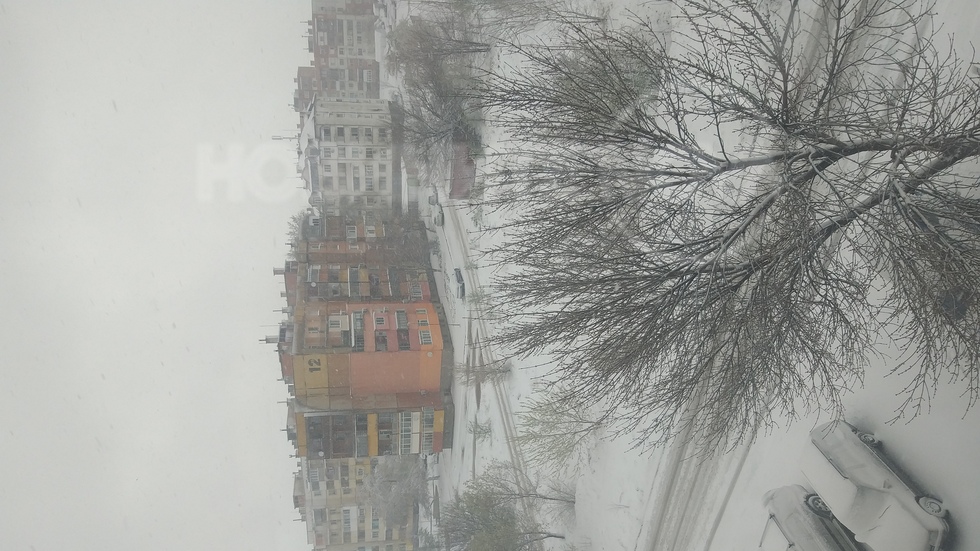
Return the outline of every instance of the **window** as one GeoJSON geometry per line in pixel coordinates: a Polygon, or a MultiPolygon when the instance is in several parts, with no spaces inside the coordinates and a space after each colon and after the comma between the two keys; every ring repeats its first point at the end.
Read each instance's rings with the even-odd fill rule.
{"type": "Polygon", "coordinates": [[[331,128],[328,126],[322,126],[320,134],[320,139],[324,141],[331,141],[331,128]]]}
{"type": "Polygon", "coordinates": [[[369,141],[373,142],[373,129],[369,127],[364,129],[365,138],[369,141]]]}
{"type": "Polygon", "coordinates": [[[337,127],[336,130],[336,139],[339,141],[344,139],[345,137],[345,128],[343,127],[337,127]]]}
{"type": "Polygon", "coordinates": [[[381,148],[380,151],[380,157],[383,159],[387,159],[388,157],[388,149],[386,148],[381,148]]]}
{"type": "Polygon", "coordinates": [[[426,327],[430,325],[428,319],[423,318],[418,320],[418,326],[422,327],[426,327]]]}
{"type": "Polygon", "coordinates": [[[376,230],[375,226],[365,226],[365,233],[366,237],[372,238],[376,237],[376,230]]]}
{"type": "Polygon", "coordinates": [[[427,309],[417,309],[416,311],[416,315],[419,316],[427,316],[427,309]]]}
{"type": "MultiPolygon", "coordinates": [[[[329,147],[327,147],[322,149],[322,153],[325,158],[331,158],[333,155],[333,148],[329,147]]],[[[324,166],[328,166],[330,165],[326,165],[324,166]]]]}
{"type": "Polygon", "coordinates": [[[378,185],[380,190],[386,190],[387,188],[387,177],[384,175],[382,175],[378,177],[378,185]]]}
{"type": "MultiPolygon", "coordinates": [[[[325,189],[327,189],[332,190],[334,185],[333,178],[332,176],[325,176],[324,179],[323,185],[325,189]]],[[[332,201],[329,203],[332,204],[332,201]]],[[[334,198],[330,198],[328,199],[332,199],[334,198]]]]}
{"type": "Polygon", "coordinates": [[[432,345],[432,338],[431,333],[428,329],[419,331],[419,336],[420,344],[425,345],[432,345]]]}
{"type": "Polygon", "coordinates": [[[399,450],[402,455],[406,455],[411,453],[412,435],[412,412],[401,412],[399,416],[399,450]]]}
{"type": "Polygon", "coordinates": [[[388,135],[387,128],[379,128],[378,130],[378,134],[379,140],[383,141],[387,141],[388,135]]]}
{"type": "Polygon", "coordinates": [[[374,178],[371,176],[366,176],[365,179],[365,190],[368,191],[374,191],[374,178]]]}
{"type": "Polygon", "coordinates": [[[384,326],[385,324],[385,317],[381,316],[376,316],[375,319],[375,325],[378,326],[384,326]]]}
{"type": "Polygon", "coordinates": [[[347,239],[357,239],[357,230],[356,226],[348,225],[350,226],[346,226],[346,233],[347,239]]]}
{"type": "Polygon", "coordinates": [[[344,159],[347,158],[347,154],[346,147],[339,147],[338,150],[338,158],[344,159]]]}
{"type": "Polygon", "coordinates": [[[374,148],[369,147],[365,149],[365,157],[368,159],[373,159],[374,157],[374,148]]]}

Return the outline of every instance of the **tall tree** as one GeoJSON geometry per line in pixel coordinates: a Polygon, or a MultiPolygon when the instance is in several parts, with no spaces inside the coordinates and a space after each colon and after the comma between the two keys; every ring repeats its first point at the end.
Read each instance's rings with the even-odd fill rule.
{"type": "Polygon", "coordinates": [[[382,456],[365,481],[364,486],[365,502],[370,505],[388,525],[400,525],[406,522],[416,502],[425,510],[430,506],[426,473],[417,456],[382,456]]]}
{"type": "Polygon", "coordinates": [[[749,439],[780,417],[793,418],[815,407],[841,415],[841,396],[861,380],[881,338],[889,339],[907,353],[891,369],[909,382],[898,416],[923,413],[941,381],[955,381],[972,407],[980,396],[980,198],[975,168],[980,148],[980,91],[957,54],[939,49],[949,42],[929,32],[929,7],[912,0],[814,0],[809,2],[678,0],[671,18],[634,17],[619,25],[558,18],[545,39],[509,45],[516,62],[484,74],[479,99],[515,146],[487,201],[521,214],[501,229],[512,237],[493,254],[519,267],[501,286],[500,312],[515,322],[499,338],[518,354],[547,352],[557,359],[552,375],[569,385],[568,398],[607,412],[618,430],[638,433],[640,443],[655,444],[683,431],[713,446],[749,439]]]}
{"type": "Polygon", "coordinates": [[[492,461],[481,474],[470,481],[468,487],[479,493],[491,496],[496,500],[502,502],[521,502],[561,504],[567,506],[575,506],[575,494],[574,487],[570,488],[551,478],[542,481],[539,475],[532,475],[516,465],[508,462],[492,461]]]}
{"type": "Polygon", "coordinates": [[[527,512],[520,512],[512,500],[502,499],[490,492],[470,487],[456,497],[447,505],[442,513],[440,530],[446,540],[449,551],[481,551],[485,550],[506,551],[530,551],[536,548],[537,542],[549,539],[564,539],[563,535],[545,529],[537,524],[527,512]]]}

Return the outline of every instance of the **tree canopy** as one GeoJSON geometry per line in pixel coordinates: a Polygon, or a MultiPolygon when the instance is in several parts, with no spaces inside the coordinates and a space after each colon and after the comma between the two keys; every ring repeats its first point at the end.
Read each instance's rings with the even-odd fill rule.
{"type": "Polygon", "coordinates": [[[980,148],[980,94],[964,63],[931,28],[927,6],[911,0],[816,0],[809,2],[678,0],[670,18],[630,17],[615,23],[558,17],[543,38],[508,41],[509,63],[485,70],[473,92],[513,146],[485,201],[518,215],[497,230],[511,237],[491,255],[518,268],[499,283],[497,313],[512,322],[498,340],[518,354],[549,353],[556,359],[551,376],[569,386],[568,396],[608,412],[620,430],[638,433],[639,442],[652,445],[685,430],[713,445],[748,440],[779,417],[792,419],[814,407],[840,415],[842,396],[860,382],[883,337],[906,352],[891,369],[909,382],[897,415],[924,413],[938,385],[950,381],[962,388],[970,407],[980,398],[980,320],[975,302],[980,292],[980,207],[976,163],[980,148]]]}

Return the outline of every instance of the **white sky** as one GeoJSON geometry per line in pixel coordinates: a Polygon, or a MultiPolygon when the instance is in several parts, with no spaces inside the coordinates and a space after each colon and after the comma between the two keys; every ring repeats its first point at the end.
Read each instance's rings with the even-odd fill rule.
{"type": "MultiPolygon", "coordinates": [[[[284,434],[286,393],[272,346],[257,342],[281,319],[280,283],[271,270],[283,262],[287,217],[304,205],[297,181],[288,163],[257,163],[262,176],[235,201],[227,184],[198,178],[241,169],[242,163],[220,165],[207,148],[239,149],[243,159],[253,161],[275,144],[286,156],[289,142],[272,142],[271,136],[294,132],[298,118],[290,109],[296,66],[309,63],[304,21],[310,17],[309,0],[170,0],[163,2],[48,0],[0,1],[0,276],[0,352],[0,548],[12,550],[287,550],[309,548],[291,498],[294,457],[284,434]]],[[[237,182],[255,175],[242,171],[237,182]]]]}

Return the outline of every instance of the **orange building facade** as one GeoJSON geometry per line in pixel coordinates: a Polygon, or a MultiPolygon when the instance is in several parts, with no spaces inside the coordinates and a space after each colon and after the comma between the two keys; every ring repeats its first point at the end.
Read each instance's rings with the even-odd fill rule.
{"type": "MultiPolygon", "coordinates": [[[[305,224],[303,237],[294,243],[294,259],[274,271],[283,277],[288,315],[277,337],[281,371],[293,397],[294,432],[290,433],[301,457],[315,458],[371,457],[376,455],[438,452],[443,448],[445,423],[444,376],[452,357],[444,357],[444,336],[440,306],[433,298],[426,267],[401,248],[388,246],[394,236],[378,235],[372,240],[352,238],[341,240],[326,236],[331,220],[310,220],[305,224]]],[[[397,236],[400,245],[409,242],[397,236]]]]}

